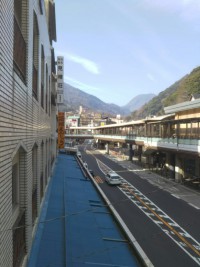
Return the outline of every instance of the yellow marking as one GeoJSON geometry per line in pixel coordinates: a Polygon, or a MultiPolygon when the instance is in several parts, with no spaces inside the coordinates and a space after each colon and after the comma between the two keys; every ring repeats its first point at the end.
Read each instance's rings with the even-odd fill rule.
{"type": "Polygon", "coordinates": [[[166,226],[172,231],[173,231],[175,235],[176,235],[191,249],[199,256],[200,256],[200,251],[199,251],[191,244],[179,233],[170,225],[161,217],[145,203],[140,197],[133,192],[133,190],[130,190],[125,184],[124,186],[129,192],[136,198],[150,211],[166,226]]]}

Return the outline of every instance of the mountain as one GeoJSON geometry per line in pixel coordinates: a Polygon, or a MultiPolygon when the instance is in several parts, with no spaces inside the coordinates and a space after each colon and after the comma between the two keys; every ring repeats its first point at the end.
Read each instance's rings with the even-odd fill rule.
{"type": "Polygon", "coordinates": [[[191,73],[186,75],[178,81],[176,82],[168,88],[160,93],[151,100],[146,104],[144,105],[139,109],[133,112],[131,116],[131,119],[140,119],[145,118],[149,116],[156,115],[160,115],[164,114],[164,107],[176,104],[187,101],[189,100],[191,95],[198,94],[200,93],[200,67],[196,67],[198,68],[193,69],[191,73]]]}
{"type": "Polygon", "coordinates": [[[67,110],[70,110],[74,111],[79,110],[80,105],[81,106],[89,110],[101,113],[106,113],[112,115],[118,115],[116,114],[126,115],[130,113],[131,112],[127,109],[114,104],[109,104],[102,101],[98,98],[94,96],[84,92],[81,90],[70,85],[66,83],[64,83],[64,103],[67,110]]]}
{"type": "Polygon", "coordinates": [[[140,108],[145,104],[149,102],[154,96],[155,98],[155,94],[141,94],[135,97],[131,100],[124,106],[122,107],[126,109],[127,109],[131,112],[132,112],[140,108]]]}
{"type": "Polygon", "coordinates": [[[106,103],[102,101],[98,98],[66,83],[64,83],[64,104],[62,108],[63,111],[74,111],[74,112],[78,111],[80,106],[87,109],[87,110],[94,111],[98,113],[113,115],[115,115],[119,114],[123,116],[131,115],[129,114],[134,110],[139,109],[142,105],[150,100],[154,96],[156,95],[152,94],[142,94],[135,97],[125,105],[121,107],[115,104],[106,103]]]}
{"type": "Polygon", "coordinates": [[[81,106],[90,110],[102,113],[106,113],[114,115],[120,114],[125,115],[123,114],[127,114],[128,110],[124,109],[123,109],[117,105],[113,104],[109,104],[102,101],[98,98],[94,96],[84,92],[81,90],[70,85],[65,83],[64,86],[64,97],[65,103],[68,107],[78,110],[80,105],[81,106]]]}
{"type": "Polygon", "coordinates": [[[113,104],[109,104],[102,101],[98,98],[70,85],[66,83],[64,85],[64,100],[63,111],[72,111],[76,112],[80,106],[90,111],[97,112],[103,114],[115,115],[119,114],[123,116],[127,116],[128,120],[132,119],[132,120],[145,118],[149,116],[155,116],[164,114],[164,107],[180,103],[186,101],[188,101],[191,95],[200,94],[200,66],[191,71],[191,73],[186,75],[182,78],[156,96],[152,94],[142,94],[135,97],[125,105],[121,107],[117,105],[113,104]]]}

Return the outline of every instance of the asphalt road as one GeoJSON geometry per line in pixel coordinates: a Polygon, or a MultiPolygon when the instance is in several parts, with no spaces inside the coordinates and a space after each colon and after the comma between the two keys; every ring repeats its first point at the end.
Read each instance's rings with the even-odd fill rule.
{"type": "Polygon", "coordinates": [[[92,154],[86,151],[84,145],[80,148],[82,154],[83,160],[87,162],[89,169],[93,169],[95,176],[99,177],[97,181],[99,186],[110,201],[140,245],[155,267],[187,267],[200,266],[200,216],[200,211],[192,207],[182,200],[176,198],[168,192],[159,188],[145,180],[140,178],[140,176],[124,168],[117,163],[97,152],[93,151],[92,154]],[[103,167],[105,165],[118,173],[122,178],[123,182],[121,186],[111,186],[106,183],[104,179],[103,167]]]}

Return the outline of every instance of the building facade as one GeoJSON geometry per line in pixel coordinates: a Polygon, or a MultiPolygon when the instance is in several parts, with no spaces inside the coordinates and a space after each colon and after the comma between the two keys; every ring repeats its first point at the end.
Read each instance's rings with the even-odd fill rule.
{"type": "MultiPolygon", "coordinates": [[[[119,124],[102,125],[102,126],[92,128],[92,132],[90,138],[94,138],[98,148],[106,148],[106,153],[112,153],[113,147],[117,147],[120,149],[115,149],[114,152],[118,151],[122,154],[126,153],[127,158],[132,159],[132,157],[137,158],[137,162],[142,164],[145,167],[159,172],[164,176],[173,180],[179,182],[193,186],[198,190],[200,187],[200,99],[192,99],[188,101],[174,105],[165,108],[165,115],[156,117],[151,117],[140,120],[127,122],[119,124]]],[[[66,134],[66,138],[87,138],[87,127],[71,127],[66,134]]]]}
{"type": "Polygon", "coordinates": [[[56,38],[55,9],[53,0],[1,0],[1,6],[0,27],[1,31],[0,42],[0,266],[7,267],[15,266],[16,267],[25,265],[27,259],[31,248],[34,231],[45,191],[51,174],[51,170],[56,156],[56,115],[57,111],[56,104],[56,82],[54,52],[52,45],[56,38]]]}

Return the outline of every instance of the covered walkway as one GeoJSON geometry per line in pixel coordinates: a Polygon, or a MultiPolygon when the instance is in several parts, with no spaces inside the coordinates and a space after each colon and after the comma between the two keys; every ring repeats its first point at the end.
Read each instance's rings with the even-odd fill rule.
{"type": "Polygon", "coordinates": [[[128,267],[141,266],[129,245],[127,240],[115,222],[107,207],[90,180],[85,178],[74,156],[63,154],[59,154],[54,173],[47,192],[31,252],[27,267],[62,267],[66,266],[70,267],[103,266],[128,267]]]}

